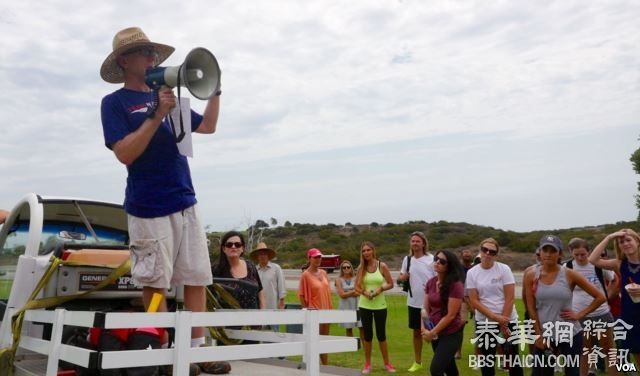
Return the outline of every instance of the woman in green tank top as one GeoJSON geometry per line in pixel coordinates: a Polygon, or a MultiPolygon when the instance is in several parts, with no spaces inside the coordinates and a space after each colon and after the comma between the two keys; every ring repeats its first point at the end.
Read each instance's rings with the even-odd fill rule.
{"type": "Polygon", "coordinates": [[[386,328],[387,306],[383,291],[387,290],[393,287],[393,281],[389,270],[386,264],[379,261],[376,256],[374,245],[370,242],[365,242],[361,245],[360,260],[360,264],[357,276],[356,285],[356,289],[360,294],[358,306],[360,314],[364,336],[363,344],[365,355],[365,364],[362,370],[363,375],[371,372],[371,354],[373,334],[373,325],[375,321],[376,336],[377,336],[384,363],[384,369],[390,373],[394,373],[395,369],[391,364],[389,360],[386,338],[386,328]]]}

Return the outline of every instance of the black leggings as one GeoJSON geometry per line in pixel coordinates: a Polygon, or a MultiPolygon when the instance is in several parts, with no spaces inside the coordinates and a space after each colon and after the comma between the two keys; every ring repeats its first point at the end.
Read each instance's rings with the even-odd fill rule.
{"type": "Polygon", "coordinates": [[[375,319],[375,326],[376,336],[379,342],[386,341],[386,328],[387,310],[386,308],[378,310],[371,310],[363,308],[359,308],[362,327],[364,334],[364,341],[371,342],[373,338],[373,323],[375,319]]]}
{"type": "MultiPolygon", "coordinates": [[[[533,357],[542,358],[537,361],[541,364],[544,364],[545,356],[549,356],[553,354],[562,354],[574,357],[579,357],[583,347],[582,340],[583,342],[583,333],[582,331],[573,336],[573,343],[571,346],[568,342],[564,342],[557,345],[552,345],[553,351],[546,352],[536,347],[534,349],[533,357]]],[[[532,371],[532,375],[539,376],[545,376],[554,375],[554,367],[549,366],[547,367],[534,367],[532,371]]],[[[579,376],[580,372],[579,367],[567,366],[563,368],[565,376],[579,376]]]]}
{"type": "MultiPolygon", "coordinates": [[[[509,368],[509,376],[523,376],[523,370],[520,366],[513,358],[514,356],[518,357],[518,345],[510,344],[507,346],[503,346],[513,351],[511,352],[507,351],[508,354],[502,354],[510,357],[510,364],[514,365],[509,368]]],[[[496,347],[482,345],[478,347],[480,354],[487,356],[488,354],[495,359],[496,347]]],[[[496,376],[495,367],[481,367],[482,376],[496,376]]],[[[475,322],[475,331],[474,335],[477,339],[483,335],[478,329],[478,322],[475,322]]],[[[516,332],[517,326],[514,322],[509,322],[509,330],[512,332],[516,332]]],[[[497,328],[497,322],[495,327],[497,328]]]]}
{"type": "Polygon", "coordinates": [[[463,336],[463,328],[454,333],[439,336],[438,339],[432,342],[432,346],[434,354],[430,367],[431,376],[439,376],[443,375],[452,376],[457,376],[459,373],[455,361],[455,354],[462,344],[463,336]]]}

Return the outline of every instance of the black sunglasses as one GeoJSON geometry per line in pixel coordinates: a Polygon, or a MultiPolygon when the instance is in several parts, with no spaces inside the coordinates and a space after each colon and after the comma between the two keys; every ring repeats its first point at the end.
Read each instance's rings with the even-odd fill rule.
{"type": "Polygon", "coordinates": [[[498,253],[498,251],[496,250],[490,249],[485,247],[481,247],[480,249],[483,253],[488,254],[492,256],[496,256],[498,253]]]}
{"type": "Polygon", "coordinates": [[[343,266],[342,265],[342,269],[351,269],[351,266],[347,265],[343,266]]]}
{"type": "Polygon", "coordinates": [[[436,257],[435,260],[435,262],[439,263],[441,265],[446,266],[448,263],[447,259],[445,258],[436,257]]]}
{"type": "Polygon", "coordinates": [[[133,54],[138,53],[142,56],[145,57],[150,57],[152,56],[156,58],[158,57],[158,53],[151,47],[140,47],[138,48],[134,48],[123,53],[121,54],[124,56],[133,54]]]}
{"type": "Polygon", "coordinates": [[[239,248],[243,247],[243,244],[240,242],[226,242],[225,245],[226,248],[239,248]]]}

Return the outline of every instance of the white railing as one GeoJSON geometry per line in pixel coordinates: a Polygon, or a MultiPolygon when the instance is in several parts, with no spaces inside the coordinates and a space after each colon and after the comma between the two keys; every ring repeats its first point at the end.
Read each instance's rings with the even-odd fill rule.
{"type": "Polygon", "coordinates": [[[357,339],[349,337],[319,335],[319,324],[353,322],[357,321],[355,311],[336,310],[222,310],[214,312],[196,313],[185,311],[166,313],[101,313],[56,309],[55,311],[35,310],[25,312],[25,321],[52,324],[51,341],[25,335],[21,335],[19,347],[48,356],[46,376],[56,376],[60,360],[88,368],[96,365],[104,369],[123,368],[146,366],[173,365],[173,375],[189,375],[189,364],[206,361],[259,359],[273,357],[303,355],[307,375],[320,375],[319,354],[357,351],[357,339]],[[168,349],[108,351],[99,352],[61,343],[64,325],[87,327],[99,326],[105,329],[152,327],[175,327],[175,345],[168,349]],[[264,342],[259,344],[203,347],[191,348],[191,328],[205,326],[221,327],[226,326],[257,326],[278,324],[293,325],[302,325],[302,334],[247,330],[225,330],[230,338],[251,340],[264,342]]]}

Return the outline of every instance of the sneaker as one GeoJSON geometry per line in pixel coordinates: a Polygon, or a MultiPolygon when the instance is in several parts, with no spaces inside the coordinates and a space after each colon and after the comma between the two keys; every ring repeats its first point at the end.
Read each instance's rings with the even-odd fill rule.
{"type": "Polygon", "coordinates": [[[395,373],[396,371],[396,370],[394,366],[390,364],[385,364],[384,367],[385,371],[389,373],[395,373]]]}
{"type": "Polygon", "coordinates": [[[421,363],[413,362],[412,366],[408,369],[408,372],[415,372],[423,369],[423,367],[421,363]]]}
{"type": "MultiPolygon", "coordinates": [[[[209,361],[205,362],[197,363],[197,365],[202,372],[210,374],[228,374],[231,370],[231,366],[229,362],[223,361],[209,361]]],[[[200,347],[205,347],[208,346],[204,344],[200,347]]]]}
{"type": "Polygon", "coordinates": [[[369,374],[371,371],[371,365],[369,364],[365,364],[365,366],[363,368],[361,373],[364,374],[369,374]]]}
{"type": "Polygon", "coordinates": [[[231,371],[231,367],[229,362],[223,361],[211,361],[205,362],[197,363],[198,367],[200,368],[202,372],[210,374],[227,374],[231,371]]]}

